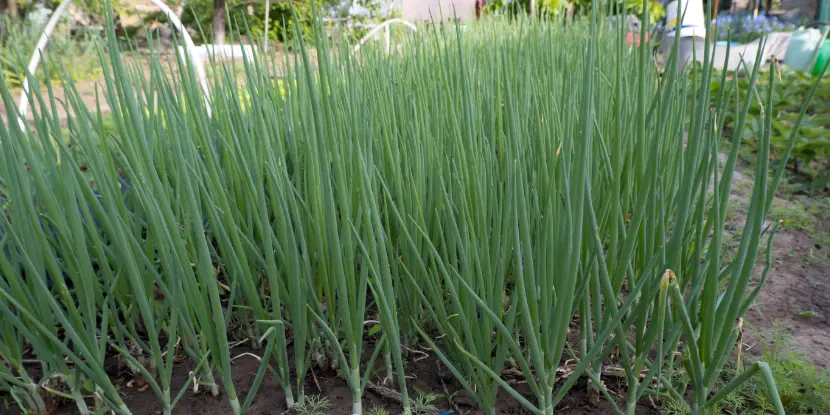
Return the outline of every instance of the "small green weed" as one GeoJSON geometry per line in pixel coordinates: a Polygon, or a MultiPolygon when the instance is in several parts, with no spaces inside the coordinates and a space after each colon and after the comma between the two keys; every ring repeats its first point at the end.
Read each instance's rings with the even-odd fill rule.
{"type": "Polygon", "coordinates": [[[802,311],[796,312],[795,315],[800,317],[817,318],[823,318],[823,314],[817,311],[813,310],[804,310],[802,311]]]}
{"type": "MultiPolygon", "coordinates": [[[[780,328],[776,328],[767,341],[762,340],[764,351],[763,358],[769,365],[785,410],[787,414],[830,414],[830,371],[818,367],[802,352],[791,351],[789,336],[780,328]]],[[[763,381],[759,376],[751,379],[719,402],[715,407],[700,413],[709,415],[726,414],[765,415],[776,413],[769,398],[763,381]]],[[[691,413],[687,403],[669,399],[662,402],[661,415],[686,415],[691,413]]],[[[723,371],[712,393],[727,385],[738,373],[734,366],[727,366],[723,371]]]]}
{"type": "Polygon", "coordinates": [[[808,211],[808,209],[802,201],[798,199],[794,199],[790,201],[784,201],[781,199],[775,199],[770,210],[769,215],[769,220],[781,221],[781,224],[784,229],[789,229],[805,231],[809,231],[813,224],[815,217],[813,213],[808,211]]]}
{"type": "MultiPolygon", "coordinates": [[[[805,353],[791,350],[789,336],[780,329],[776,329],[773,339],[775,343],[769,347],[764,343],[765,359],[769,364],[786,412],[790,414],[823,414],[830,413],[830,372],[825,368],[818,368],[805,353]]],[[[754,380],[759,383],[750,382],[750,386],[755,386],[750,397],[754,401],[762,408],[769,404],[766,394],[760,387],[760,380],[754,380]]]]}
{"type": "Polygon", "coordinates": [[[419,392],[417,397],[414,401],[412,405],[412,415],[431,415],[438,412],[438,408],[433,404],[440,396],[436,394],[432,393],[419,392]]]}
{"type": "Polygon", "coordinates": [[[299,415],[326,415],[326,410],[330,408],[330,403],[327,397],[323,397],[318,395],[310,395],[305,398],[303,402],[297,404],[294,409],[295,413],[299,415]]]}
{"type": "MultiPolygon", "coordinates": [[[[830,264],[830,258],[826,252],[816,252],[816,249],[810,248],[807,254],[802,258],[801,263],[805,265],[813,265],[830,264]]],[[[822,242],[817,242],[817,245],[829,245],[827,238],[820,241],[822,242]]]]}
{"type": "Polygon", "coordinates": [[[793,196],[790,200],[775,199],[769,213],[769,220],[780,221],[782,229],[800,231],[809,235],[813,246],[808,249],[809,254],[801,261],[806,264],[819,264],[827,262],[828,258],[825,247],[830,244],[830,235],[826,226],[822,223],[822,219],[830,216],[830,198],[819,195],[805,196],[793,196]]]}
{"type": "MultiPolygon", "coordinates": [[[[692,413],[691,409],[689,408],[687,404],[676,399],[669,399],[664,401],[662,406],[660,410],[661,415],[691,415],[692,413]]],[[[720,413],[718,409],[707,408],[707,409],[700,412],[700,415],[719,415],[720,413]]]]}
{"type": "Polygon", "coordinates": [[[389,411],[381,407],[379,407],[375,406],[368,411],[368,415],[391,415],[389,411]]]}

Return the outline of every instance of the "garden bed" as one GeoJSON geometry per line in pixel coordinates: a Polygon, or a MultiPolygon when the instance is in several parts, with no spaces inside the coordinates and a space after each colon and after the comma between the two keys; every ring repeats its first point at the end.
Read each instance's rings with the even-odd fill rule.
{"type": "MultiPolygon", "coordinates": [[[[469,398],[455,379],[429,350],[419,350],[416,357],[408,365],[407,374],[408,380],[418,396],[431,407],[420,415],[431,415],[456,411],[466,414],[476,413],[476,403],[469,398]]],[[[323,397],[325,402],[315,410],[311,408],[297,412],[301,415],[351,415],[351,391],[338,373],[330,368],[318,368],[304,385],[312,400],[317,403],[323,397]]],[[[146,384],[136,380],[126,369],[119,371],[116,363],[112,362],[110,369],[127,405],[135,415],[156,415],[162,413],[161,407],[146,384]]],[[[203,387],[198,393],[188,393],[177,406],[173,414],[204,415],[214,415],[232,413],[231,407],[223,396],[214,397],[203,387]]],[[[557,408],[557,414],[605,414],[613,412],[613,408],[603,400],[590,402],[587,381],[579,381],[557,408]]],[[[254,380],[262,352],[243,345],[234,348],[234,383],[238,391],[245,393],[254,380]]],[[[369,410],[378,409],[386,410],[390,414],[401,413],[400,393],[383,382],[383,368],[379,368],[377,377],[367,390],[364,401],[369,410]]],[[[250,415],[278,414],[288,412],[285,402],[285,394],[280,391],[279,385],[271,380],[266,380],[261,387],[269,393],[259,393],[249,411],[250,415]]],[[[496,413],[508,415],[531,414],[507,394],[503,394],[496,404],[496,413]]],[[[178,389],[185,385],[193,365],[182,363],[174,368],[172,382],[173,388],[178,389]]],[[[51,413],[55,415],[78,415],[78,409],[67,403],[62,403],[51,413]]],[[[609,376],[608,387],[619,395],[625,390],[622,377],[609,376]]],[[[645,402],[638,405],[637,414],[659,414],[658,408],[645,402]]],[[[520,385],[522,376],[508,372],[506,377],[517,384],[517,389],[529,397],[529,391],[520,385]]],[[[562,375],[567,376],[567,367],[574,368],[571,363],[566,365],[562,375]]],[[[13,409],[10,415],[19,415],[13,409]]],[[[367,343],[368,348],[375,347],[367,343]]]]}
{"type": "Polygon", "coordinates": [[[216,70],[207,101],[191,70],[168,71],[158,60],[149,60],[150,77],[123,64],[112,38],[104,85],[112,106],[108,123],[79,100],[70,103],[66,125],[50,110],[34,119],[37,130],[0,129],[0,175],[6,200],[2,219],[9,254],[1,256],[0,384],[19,404],[40,412],[58,396],[84,413],[92,405],[121,414],[211,411],[239,414],[305,404],[317,393],[332,401],[332,410],[359,415],[396,400],[374,396],[399,394],[404,414],[430,391],[464,391],[464,398],[484,413],[585,411],[589,395],[599,411],[648,412],[655,401],[683,412],[727,403],[747,385],[766,394],[776,411],[785,412],[769,363],[744,360],[737,377],[729,362],[741,345],[741,323],[773,264],[757,265],[776,228],[768,221],[786,165],[769,166],[771,119],[759,137],[751,194],[739,219],[740,233],[727,234],[744,124],[739,116],[732,140],[723,145],[725,114],[740,114],[749,101],[730,102],[709,87],[724,75],[707,70],[693,73],[694,82],[670,72],[660,77],[647,44],[630,49],[622,31],[601,36],[596,14],[592,21],[574,22],[568,28],[588,35],[565,38],[560,27],[540,22],[485,21],[462,30],[436,26],[407,40],[405,47],[389,56],[368,47],[354,58],[346,44],[335,53],[319,42],[319,65],[313,64],[303,43],[281,82],[272,79],[274,62],[261,59],[244,64],[244,71],[216,70]],[[219,399],[191,394],[194,383],[221,393],[219,399]],[[396,380],[377,389],[378,376],[396,380]],[[38,361],[39,374],[25,366],[38,361]]]}

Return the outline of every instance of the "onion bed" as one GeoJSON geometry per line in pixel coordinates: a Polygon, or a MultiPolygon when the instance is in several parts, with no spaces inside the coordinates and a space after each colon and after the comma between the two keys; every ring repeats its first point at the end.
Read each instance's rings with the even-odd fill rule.
{"type": "MultiPolygon", "coordinates": [[[[62,379],[62,386],[47,391],[75,404],[82,415],[104,408],[123,415],[131,413],[104,366],[114,356],[145,380],[167,415],[195,384],[227,399],[236,414],[246,413],[269,376],[283,389],[289,409],[305,401],[305,380],[312,366],[334,367],[352,392],[352,414],[363,414],[361,398],[380,371],[401,394],[403,413],[411,413],[407,381],[408,348],[426,344],[485,414],[494,414],[497,393],[507,393],[534,414],[550,414],[579,378],[589,378],[589,392],[608,399],[618,412],[632,414],[643,397],[677,399],[698,414],[756,374],[763,376],[776,409],[783,413],[768,366],[757,362],[719,390],[713,390],[736,345],[742,317],[763,285],[752,271],[764,243],[769,250],[775,228],[764,221],[786,164],[769,173],[773,70],[764,86],[756,86],[759,68],[748,68],[747,82],[728,81],[707,61],[691,73],[659,69],[648,45],[629,47],[622,27],[611,28],[597,9],[591,17],[565,27],[541,21],[488,19],[464,26],[435,24],[403,38],[401,47],[389,56],[369,46],[355,54],[316,27],[316,63],[300,33],[284,63],[264,54],[242,62],[242,82],[230,64],[214,63],[208,108],[191,65],[148,56],[149,76],[120,57],[112,27],[100,54],[111,119],[84,105],[68,74],[60,78],[68,92],[66,103],[33,87],[34,123],[22,130],[13,116],[0,122],[0,387],[26,410],[43,411],[46,380],[62,379]],[[750,106],[768,109],[753,127],[759,130],[755,184],[737,255],[725,256],[723,232],[734,170],[750,106]],[[249,392],[240,395],[232,383],[231,346],[242,339],[261,352],[261,364],[249,392]],[[625,371],[624,406],[614,400],[602,382],[603,367],[613,360],[625,371]],[[186,386],[174,390],[170,379],[181,358],[194,368],[186,386]],[[505,369],[520,374],[530,393],[520,394],[503,376],[505,369]],[[728,116],[734,125],[728,148],[719,148],[728,116]],[[34,379],[23,364],[35,357],[44,376],[34,379]],[[576,363],[565,381],[556,376],[566,359],[576,363]],[[58,120],[56,107],[66,106],[69,121],[58,120]],[[709,94],[716,76],[723,87],[709,94]],[[285,79],[271,79],[279,67],[285,79]]],[[[15,107],[6,81],[0,78],[0,94],[7,108],[15,107]]]]}

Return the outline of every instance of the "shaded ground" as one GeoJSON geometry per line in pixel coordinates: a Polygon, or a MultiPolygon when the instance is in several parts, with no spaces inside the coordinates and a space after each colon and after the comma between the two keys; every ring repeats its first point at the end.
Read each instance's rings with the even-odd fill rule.
{"type": "MultiPolygon", "coordinates": [[[[418,390],[440,396],[433,404],[440,412],[449,411],[454,407],[466,414],[477,414],[473,404],[450,374],[440,367],[437,358],[431,357],[410,363],[407,372],[410,394],[417,396],[418,390]],[[461,390],[458,394],[453,396],[451,404],[447,399],[447,394],[452,395],[461,390]]],[[[351,393],[344,382],[334,372],[326,371],[309,377],[306,381],[306,394],[327,397],[330,405],[323,413],[327,415],[351,415],[351,393]]],[[[225,395],[215,398],[208,394],[189,395],[174,409],[174,414],[206,415],[232,413],[225,395]]],[[[287,410],[281,388],[269,375],[262,385],[248,413],[252,415],[280,414],[287,410]]],[[[600,414],[613,413],[611,406],[603,400],[596,406],[587,405],[585,382],[581,382],[556,409],[558,414],[600,414]]],[[[238,360],[234,372],[234,382],[242,401],[260,364],[251,357],[238,360]]],[[[162,414],[151,391],[142,392],[127,391],[126,402],[136,415],[162,414]]],[[[400,402],[389,398],[377,389],[368,388],[363,398],[364,414],[375,408],[384,408],[394,415],[401,412],[400,402]]],[[[506,415],[531,414],[503,391],[497,403],[496,413],[506,415]]],[[[185,380],[187,373],[182,371],[176,379],[180,384],[185,380]]],[[[658,413],[642,406],[640,414],[658,413]]],[[[528,392],[522,389],[520,384],[519,391],[528,392]]],[[[375,382],[381,383],[376,377],[375,382]]]]}
{"type": "MultiPolygon", "coordinates": [[[[411,400],[422,394],[433,393],[437,398],[430,403],[441,413],[453,410],[464,415],[477,415],[482,414],[449,372],[445,370],[434,355],[413,358],[407,368],[407,380],[411,400]]],[[[351,415],[351,393],[346,384],[334,371],[317,369],[308,373],[305,384],[305,390],[308,397],[326,397],[328,407],[315,415],[351,415]]],[[[138,383],[126,372],[123,376],[113,377],[125,403],[135,415],[162,415],[157,398],[149,387],[138,383]]],[[[215,398],[203,389],[198,393],[187,391],[172,413],[183,415],[223,415],[233,413],[224,393],[215,398]]],[[[231,354],[234,359],[233,381],[240,402],[244,401],[259,367],[258,352],[246,347],[233,348],[231,354]]],[[[556,413],[568,415],[585,414],[606,414],[616,412],[607,401],[601,400],[594,405],[588,403],[587,386],[584,380],[580,380],[556,408],[556,413]]],[[[286,413],[285,395],[272,376],[268,375],[264,379],[247,413],[251,415],[270,415],[286,413]]],[[[362,397],[364,413],[370,414],[372,409],[385,409],[391,414],[401,414],[401,407],[399,398],[389,396],[398,394],[390,389],[382,387],[381,367],[362,397]]],[[[496,404],[496,414],[507,415],[532,414],[505,392],[501,392],[496,404]]],[[[188,362],[174,368],[171,393],[175,396],[187,379],[193,365],[188,362]]],[[[618,405],[623,405],[622,395],[616,394],[614,390],[624,390],[625,385],[622,379],[608,378],[605,382],[610,391],[619,398],[618,405]]],[[[79,413],[74,405],[64,401],[51,415],[74,415],[79,413]]],[[[647,415],[660,413],[655,407],[639,405],[636,414],[647,415]]],[[[530,397],[529,388],[515,380],[509,380],[520,393],[530,397]]],[[[9,415],[18,415],[19,411],[13,408],[9,415]]],[[[310,415],[310,412],[295,412],[301,415],[310,415]]]]}

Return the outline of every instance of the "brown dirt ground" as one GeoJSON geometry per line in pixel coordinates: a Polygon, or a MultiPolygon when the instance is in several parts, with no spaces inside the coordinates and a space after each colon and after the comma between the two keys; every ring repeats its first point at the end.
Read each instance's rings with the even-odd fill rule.
{"type": "MultiPolygon", "coordinates": [[[[766,283],[745,316],[744,347],[752,355],[759,356],[763,355],[765,343],[783,331],[789,338],[790,350],[803,352],[820,367],[830,368],[830,291],[830,238],[816,238],[816,235],[827,235],[830,231],[830,211],[819,210],[814,221],[808,225],[809,229],[780,228],[773,241],[771,266],[766,283]]],[[[747,207],[751,190],[752,178],[736,171],[733,186],[733,200],[747,207]]],[[[740,209],[727,223],[727,232],[733,234],[742,228],[745,217],[740,209]]],[[[775,203],[789,210],[798,208],[791,200],[795,197],[779,190],[775,203]]],[[[765,262],[764,242],[756,264],[754,275],[756,282],[760,278],[765,262]]],[[[818,194],[813,198],[829,198],[828,194],[818,194]]]]}
{"type": "Polygon", "coordinates": [[[806,353],[816,364],[825,368],[830,367],[830,326],[827,319],[830,314],[830,265],[825,259],[822,263],[810,264],[804,262],[810,255],[810,248],[821,250],[825,256],[828,250],[828,246],[816,247],[809,235],[803,232],[785,231],[776,235],[773,251],[773,264],[765,285],[757,297],[755,306],[751,307],[745,318],[758,332],[745,333],[745,341],[753,354],[760,354],[763,350],[763,343],[757,341],[759,336],[770,338],[776,330],[782,330],[790,336],[792,348],[806,353]]]}
{"type": "MultiPolygon", "coordinates": [[[[456,409],[464,415],[480,415],[473,402],[462,388],[433,354],[412,359],[407,366],[407,381],[411,397],[420,392],[438,394],[439,398],[433,402],[439,413],[456,409]]],[[[351,415],[351,393],[346,384],[333,370],[316,368],[308,373],[305,385],[306,396],[327,397],[330,406],[323,412],[327,415],[351,415]]],[[[129,381],[130,375],[122,373],[113,377],[120,390],[125,403],[135,415],[162,415],[162,410],[152,390],[129,381]]],[[[224,415],[233,413],[225,395],[213,396],[202,390],[198,394],[188,391],[172,412],[177,415],[224,415]]],[[[262,353],[245,346],[232,349],[233,362],[233,383],[241,403],[245,400],[259,366],[258,358],[262,353]]],[[[588,404],[586,381],[580,380],[556,408],[556,413],[565,415],[588,414],[607,414],[616,412],[607,401],[601,400],[596,404],[588,404]]],[[[285,395],[280,387],[269,374],[264,379],[248,411],[249,415],[286,414],[285,395]]],[[[368,387],[363,397],[364,414],[375,408],[384,408],[392,414],[401,413],[400,402],[368,387]]],[[[502,415],[519,415],[532,414],[503,391],[497,399],[496,413],[502,415]]],[[[174,367],[171,393],[175,396],[186,382],[193,365],[189,362],[174,367]]],[[[73,402],[56,403],[57,409],[47,415],[77,415],[78,411],[73,402]]],[[[622,398],[614,390],[624,390],[624,381],[607,377],[606,385],[613,395],[617,395],[619,405],[624,405],[622,398]]],[[[637,415],[650,415],[659,413],[655,407],[642,404],[637,407],[637,415]]],[[[513,384],[514,388],[532,401],[529,389],[524,384],[513,384]]],[[[372,379],[379,386],[385,369],[376,367],[377,376],[372,379]]],[[[8,415],[20,415],[15,407],[8,415]]],[[[116,370],[111,367],[107,371],[116,370]]]]}
{"type": "MultiPolygon", "coordinates": [[[[454,404],[465,413],[476,414],[471,401],[448,372],[441,368],[438,359],[432,356],[417,362],[410,363],[407,372],[410,393],[414,394],[417,389],[445,396],[444,385],[451,394],[462,391],[452,399],[454,404]]],[[[323,396],[329,398],[330,406],[326,413],[330,415],[347,415],[351,413],[351,393],[345,383],[333,372],[329,370],[315,374],[317,382],[310,375],[305,384],[306,394],[323,396]]],[[[231,410],[224,396],[215,398],[208,394],[195,395],[191,394],[179,404],[174,413],[198,415],[230,414],[231,410]]],[[[266,378],[249,411],[250,415],[281,414],[286,411],[284,396],[279,386],[270,378],[266,378]]],[[[598,406],[588,406],[585,383],[581,383],[557,408],[557,414],[600,414],[613,412],[609,404],[602,400],[598,406]]],[[[259,364],[254,358],[239,359],[234,371],[234,382],[241,401],[249,388],[259,364]]],[[[142,393],[127,393],[126,402],[136,415],[162,414],[157,406],[155,397],[148,392],[142,393]]],[[[365,393],[363,400],[364,411],[377,407],[387,409],[393,414],[400,413],[401,408],[399,403],[370,390],[365,393]]],[[[499,397],[496,413],[508,415],[531,414],[513,399],[504,394],[499,397]]],[[[451,404],[443,397],[434,403],[440,412],[450,410],[451,404]]],[[[177,378],[178,383],[183,383],[187,374],[182,371],[177,378]]],[[[647,408],[642,408],[641,415],[650,413],[647,408]]],[[[519,391],[528,392],[520,387],[519,391]]]]}
{"type": "MultiPolygon", "coordinates": [[[[90,81],[81,81],[76,84],[77,89],[80,93],[82,101],[89,109],[96,109],[96,96],[95,91],[96,85],[101,89],[100,81],[88,80],[90,81]]],[[[63,87],[57,85],[53,85],[53,91],[57,102],[62,103],[66,103],[66,94],[63,87]]],[[[67,116],[65,108],[58,104],[57,111],[57,115],[60,120],[66,120],[67,116]]],[[[11,91],[16,105],[18,104],[22,89],[16,89],[11,91]]],[[[4,104],[0,101],[0,116],[6,119],[8,112],[4,104]]],[[[30,109],[26,115],[26,121],[30,124],[34,122],[34,117],[33,113],[30,109]]],[[[109,108],[105,100],[101,99],[102,112],[109,113],[109,108]]],[[[43,95],[44,99],[48,99],[47,90],[43,87],[43,95]]]]}

